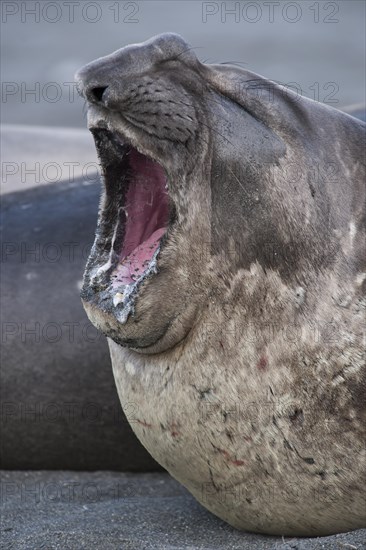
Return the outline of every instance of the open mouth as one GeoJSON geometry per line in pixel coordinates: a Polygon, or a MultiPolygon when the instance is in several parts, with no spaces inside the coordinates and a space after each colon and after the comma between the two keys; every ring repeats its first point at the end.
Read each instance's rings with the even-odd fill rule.
{"type": "Polygon", "coordinates": [[[138,151],[119,134],[103,128],[91,128],[102,169],[104,192],[100,208],[96,239],[89,260],[85,277],[83,294],[98,293],[102,301],[112,297],[114,307],[121,305],[120,310],[126,310],[119,320],[125,321],[132,307],[127,307],[135,293],[137,285],[148,276],[157,271],[156,264],[157,256],[165,241],[169,228],[175,221],[175,209],[173,201],[169,198],[167,177],[162,165],[138,151]]]}

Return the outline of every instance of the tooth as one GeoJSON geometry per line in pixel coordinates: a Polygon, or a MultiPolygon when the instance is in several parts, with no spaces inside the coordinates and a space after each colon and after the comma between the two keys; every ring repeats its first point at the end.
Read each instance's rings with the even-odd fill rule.
{"type": "Polygon", "coordinates": [[[124,294],[119,292],[118,292],[114,295],[113,300],[113,304],[115,307],[122,302],[123,302],[124,296],[124,294]]]}

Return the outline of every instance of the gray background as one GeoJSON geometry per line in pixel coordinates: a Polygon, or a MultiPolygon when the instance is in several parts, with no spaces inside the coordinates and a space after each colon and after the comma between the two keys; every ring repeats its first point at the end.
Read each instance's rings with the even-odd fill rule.
{"type": "Polygon", "coordinates": [[[263,0],[251,2],[150,1],[125,2],[107,1],[97,2],[75,1],[74,16],[70,16],[71,8],[61,0],[56,2],[2,2],[2,18],[1,51],[3,91],[1,103],[3,122],[21,124],[54,125],[84,127],[83,101],[72,94],[73,75],[77,68],[96,58],[107,54],[129,43],[142,41],[160,32],[173,31],[180,33],[195,48],[200,59],[215,62],[234,61],[259,74],[286,84],[294,81],[304,94],[330,104],[339,107],[364,101],[365,77],[365,4],[363,0],[333,2],[308,0],[270,2],[271,7],[263,0]],[[208,9],[218,12],[207,16],[204,23],[204,14],[208,9]],[[237,5],[236,15],[225,13],[225,6],[229,12],[237,5]],[[36,89],[36,96],[25,92],[36,89]],[[37,3],[40,8],[32,15],[37,3]]]}

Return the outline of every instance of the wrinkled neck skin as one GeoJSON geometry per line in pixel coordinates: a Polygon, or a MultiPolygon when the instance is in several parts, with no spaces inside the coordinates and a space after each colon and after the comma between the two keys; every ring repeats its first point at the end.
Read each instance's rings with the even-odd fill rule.
{"type": "MultiPolygon", "coordinates": [[[[108,280],[95,275],[108,260],[110,235],[108,216],[100,218],[97,234],[102,235],[91,254],[84,279],[83,304],[92,322],[108,337],[115,379],[120,399],[135,433],[154,458],[191,491],[204,506],[239,529],[282,535],[324,535],[364,526],[365,445],[364,372],[365,265],[364,244],[365,200],[363,155],[364,125],[349,116],[301,97],[252,73],[233,67],[202,65],[179,36],[167,35],[140,45],[125,48],[86,67],[79,78],[101,88],[105,72],[112,76],[103,104],[92,104],[88,124],[122,134],[134,148],[163,166],[176,216],[160,245],[153,268],[134,286],[132,307],[126,301],[114,307],[115,291],[108,280]]],[[[113,165],[103,147],[98,151],[103,165],[113,165]]],[[[116,201],[104,199],[104,208],[112,212],[116,201]]]]}

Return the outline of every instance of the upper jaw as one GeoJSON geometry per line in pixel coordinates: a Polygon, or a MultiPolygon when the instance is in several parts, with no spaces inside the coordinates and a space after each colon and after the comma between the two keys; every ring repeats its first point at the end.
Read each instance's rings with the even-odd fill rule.
{"type": "Polygon", "coordinates": [[[134,127],[124,118],[122,113],[99,105],[88,104],[87,118],[88,128],[90,132],[94,135],[97,130],[108,130],[124,142],[138,150],[141,153],[147,156],[160,164],[164,164],[164,168],[168,171],[168,162],[159,155],[153,142],[145,136],[143,132],[139,129],[134,127]]]}

